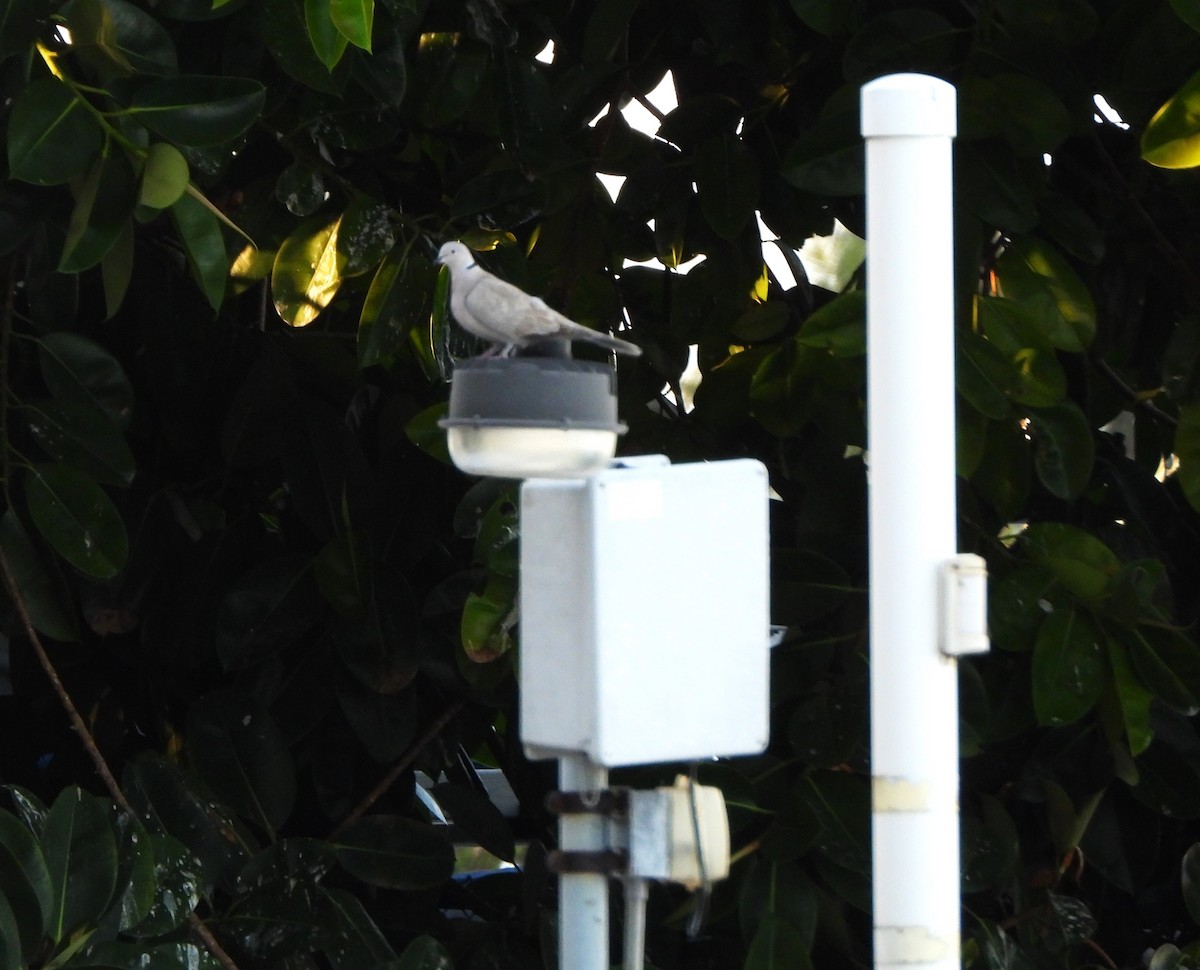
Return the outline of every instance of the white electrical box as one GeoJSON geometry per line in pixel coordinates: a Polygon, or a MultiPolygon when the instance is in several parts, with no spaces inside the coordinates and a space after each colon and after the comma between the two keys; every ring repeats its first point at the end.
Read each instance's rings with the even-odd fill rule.
{"type": "Polygon", "coordinates": [[[769,733],[769,661],[768,476],[760,461],[740,460],[672,465],[661,455],[626,460],[585,480],[527,480],[521,489],[520,626],[521,737],[531,758],[580,753],[608,767],[758,753],[766,747],[769,733]]]}

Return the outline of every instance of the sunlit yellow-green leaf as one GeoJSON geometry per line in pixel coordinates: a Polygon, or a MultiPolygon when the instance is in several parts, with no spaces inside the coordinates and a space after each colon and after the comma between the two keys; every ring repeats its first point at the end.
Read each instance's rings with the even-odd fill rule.
{"type": "Polygon", "coordinates": [[[1143,158],[1155,166],[1171,169],[1193,168],[1200,165],[1200,72],[1192,76],[1152,117],[1141,136],[1141,153],[1143,158]]]}
{"type": "Polygon", "coordinates": [[[329,13],[333,23],[349,42],[362,49],[370,51],[374,16],[375,0],[330,0],[329,13]]]}
{"type": "Polygon", "coordinates": [[[177,201],[186,191],[189,179],[189,166],[181,152],[170,143],[158,142],[149,147],[143,168],[138,203],[156,209],[165,209],[177,201]]]}
{"type": "Polygon", "coordinates": [[[284,321],[294,327],[306,327],[330,304],[342,281],[341,268],[342,261],[337,246],[341,217],[325,225],[305,224],[283,242],[276,256],[272,272],[272,292],[276,310],[284,321]]]}

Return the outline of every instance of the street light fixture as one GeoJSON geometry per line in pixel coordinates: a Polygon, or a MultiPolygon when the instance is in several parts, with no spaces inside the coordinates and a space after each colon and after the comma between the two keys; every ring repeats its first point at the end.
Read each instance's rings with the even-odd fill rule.
{"type": "Polygon", "coordinates": [[[582,478],[607,467],[615,455],[617,438],[627,427],[617,420],[616,373],[608,364],[561,357],[512,357],[477,357],[458,362],[453,373],[448,416],[439,424],[446,429],[449,452],[454,464],[466,473],[503,478],[582,478]]]}

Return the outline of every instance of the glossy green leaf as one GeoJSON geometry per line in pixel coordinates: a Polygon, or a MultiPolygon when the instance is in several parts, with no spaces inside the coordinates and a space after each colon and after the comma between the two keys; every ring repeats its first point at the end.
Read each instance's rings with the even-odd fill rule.
{"type": "Polygon", "coordinates": [[[332,70],[319,57],[306,21],[305,0],[267,0],[263,5],[263,18],[272,25],[263,38],[267,48],[278,65],[290,76],[313,90],[338,95],[344,90],[350,75],[351,59],[342,57],[332,70]]]}
{"type": "Polygon", "coordinates": [[[985,337],[1009,359],[1012,368],[1007,393],[1015,402],[1036,407],[1045,407],[1059,403],[1066,394],[1066,377],[1049,341],[1039,329],[1036,319],[1013,301],[992,297],[979,297],[976,303],[977,319],[985,337]]]}
{"type": "Polygon", "coordinates": [[[280,317],[291,326],[300,328],[308,325],[329,305],[342,283],[345,260],[338,251],[338,235],[343,218],[326,223],[305,223],[282,243],[275,258],[271,282],[274,305],[280,317]]]}
{"type": "Polygon", "coordinates": [[[1191,77],[1152,117],[1142,133],[1140,143],[1142,158],[1156,166],[1169,169],[1184,169],[1200,166],[1200,71],[1191,77]]]}
{"type": "Polygon", "coordinates": [[[848,80],[858,81],[900,70],[931,70],[943,63],[954,47],[956,31],[952,24],[939,14],[929,10],[911,7],[882,14],[870,20],[852,36],[845,49],[843,60],[843,73],[848,80]]]}
{"type": "Polygon", "coordinates": [[[1097,631],[1085,615],[1076,609],[1057,609],[1050,613],[1039,627],[1033,653],[1033,705],[1040,724],[1059,725],[1073,723],[1094,707],[1103,688],[1108,668],[1104,649],[1097,631]]]}
{"type": "Polygon", "coordinates": [[[447,403],[440,403],[431,406],[413,417],[405,426],[405,434],[411,442],[427,454],[446,464],[451,464],[447,443],[446,431],[437,423],[446,417],[448,410],[447,403]]]}
{"type": "Polygon", "coordinates": [[[1173,449],[1179,460],[1179,469],[1177,476],[1182,492],[1193,509],[1200,510],[1200,404],[1193,403],[1184,405],[1180,408],[1173,449]]]}
{"type": "Polygon", "coordinates": [[[218,653],[227,669],[237,669],[259,662],[300,637],[315,623],[322,603],[315,593],[308,561],[296,558],[262,559],[246,574],[238,579],[224,596],[217,614],[216,644],[218,653]]]}
{"type": "Polygon", "coordinates": [[[546,204],[546,185],[539,179],[531,179],[523,173],[513,170],[503,170],[483,174],[466,183],[456,194],[451,205],[452,218],[482,217],[485,224],[506,229],[511,229],[529,222],[541,214],[546,204]]]}
{"type": "Polygon", "coordinates": [[[992,644],[1001,649],[1023,653],[1033,648],[1036,632],[1042,621],[1056,606],[1055,600],[1061,598],[1056,578],[1047,568],[1025,564],[1002,577],[989,577],[988,599],[989,603],[988,620],[992,644]]]}
{"type": "Polygon", "coordinates": [[[82,102],[58,78],[46,77],[25,87],[13,103],[7,129],[7,155],[10,175],[14,178],[40,185],[60,184],[85,171],[101,146],[101,128],[82,102]]]}
{"type": "Polygon", "coordinates": [[[1074,47],[1083,43],[1096,31],[1098,20],[1097,11],[1088,0],[998,0],[995,8],[1006,29],[1015,33],[1023,43],[1031,39],[1043,44],[1050,44],[1065,47],[1074,47]]]}
{"type": "Polygon", "coordinates": [[[840,295],[810,315],[805,321],[796,339],[797,343],[807,347],[825,350],[837,357],[861,357],[866,351],[866,296],[864,291],[852,290],[840,295]]]}
{"type": "Polygon", "coordinates": [[[763,303],[755,303],[743,313],[732,326],[730,332],[737,340],[750,343],[769,340],[777,336],[786,328],[791,317],[791,312],[787,304],[780,301],[770,301],[763,303]]]}
{"type": "Polygon", "coordinates": [[[117,843],[117,855],[118,865],[115,894],[106,921],[111,921],[115,916],[120,930],[125,932],[143,920],[154,904],[157,887],[155,860],[150,841],[150,835],[133,816],[125,813],[115,813],[113,819],[117,843]]]}
{"type": "Polygon", "coordinates": [[[216,692],[200,698],[189,708],[186,734],[190,759],[200,777],[240,815],[264,831],[273,832],[286,821],[292,810],[296,788],[295,769],[286,740],[269,714],[256,708],[252,702],[231,692],[216,692]]]}
{"type": "Polygon", "coordinates": [[[1058,950],[1081,942],[1093,936],[1098,926],[1096,919],[1083,899],[1054,892],[1048,892],[1047,896],[1049,903],[1049,925],[1048,940],[1051,950],[1058,950]]]}
{"type": "Polygon", "coordinates": [[[756,420],[772,433],[781,436],[795,434],[810,420],[815,403],[821,389],[817,377],[825,354],[789,341],[770,351],[754,373],[750,388],[750,410],[756,420]]]}
{"type": "Polygon", "coordinates": [[[9,508],[0,518],[0,545],[35,629],[43,635],[64,642],[77,640],[79,635],[77,622],[71,611],[66,593],[52,580],[14,509],[9,508]]]}
{"type": "Polygon", "coordinates": [[[65,331],[59,331],[42,336],[38,349],[42,376],[53,396],[60,402],[91,406],[101,409],[119,428],[126,429],[131,418],[134,400],[132,387],[120,361],[96,341],[81,334],[65,331]]]}
{"type": "Polygon", "coordinates": [[[1150,722],[1150,708],[1155,696],[1146,687],[1130,662],[1128,648],[1110,637],[1108,639],[1109,663],[1118,704],[1121,708],[1121,718],[1129,747],[1129,753],[1136,757],[1149,747],[1154,735],[1150,722]]]}
{"type": "Polygon", "coordinates": [[[122,305],[133,275],[133,264],[135,252],[133,221],[125,221],[116,240],[101,259],[100,266],[105,299],[105,320],[111,319],[118,312],[122,305]]]}
{"type": "Polygon", "coordinates": [[[444,946],[433,937],[428,935],[423,935],[412,940],[402,953],[398,963],[393,965],[389,970],[453,970],[454,965],[449,953],[444,946]]]}
{"type": "Polygon", "coordinates": [[[47,934],[54,942],[61,942],[82,926],[97,924],[108,908],[116,888],[117,866],[117,846],[107,807],[101,800],[76,787],[63,789],[51,807],[42,836],[42,844],[53,893],[47,921],[47,934]]]}
{"type": "Polygon", "coordinates": [[[961,331],[957,334],[955,352],[956,388],[961,397],[982,415],[995,420],[1003,419],[1010,413],[1009,391],[1013,383],[1013,369],[1000,349],[971,331],[961,331]]]}
{"type": "Polygon", "coordinates": [[[170,834],[187,847],[198,862],[201,891],[208,892],[215,881],[230,877],[242,866],[247,856],[247,847],[232,815],[195,777],[157,753],[147,752],[128,764],[122,780],[124,789],[139,816],[152,831],[170,834]]]}
{"type": "Polygon", "coordinates": [[[66,273],[78,272],[96,265],[113,246],[130,221],[136,201],[136,178],[128,160],[118,152],[99,157],[81,184],[68,228],[58,271],[66,273]]]}
{"type": "Polygon", "coordinates": [[[314,52],[330,72],[341,59],[348,45],[348,38],[335,25],[331,15],[331,0],[304,0],[304,21],[314,52]]]}
{"type": "Polygon", "coordinates": [[[1134,631],[1127,642],[1131,663],[1143,683],[1164,703],[1189,716],[1200,711],[1200,649],[1191,638],[1180,632],[1156,627],[1144,626],[1134,631]]]}
{"type": "Polygon", "coordinates": [[[1099,539],[1079,528],[1061,523],[1037,523],[1029,527],[1022,535],[1021,540],[1031,561],[1046,567],[1065,588],[1085,599],[1096,599],[1104,594],[1120,571],[1121,565],[1116,555],[1099,539]]]}
{"type": "Polygon", "coordinates": [[[395,954],[377,925],[357,898],[346,890],[320,887],[322,912],[330,914],[324,918],[337,927],[337,931],[325,946],[325,953],[335,970],[356,970],[361,967],[386,965],[388,961],[395,959],[395,954]]]}
{"type": "Polygon", "coordinates": [[[313,563],[313,571],[317,586],[325,600],[341,614],[348,617],[361,617],[366,610],[370,594],[370,565],[365,537],[352,533],[342,533],[330,540],[318,554],[313,563]]]}
{"type": "Polygon", "coordinates": [[[100,486],[80,472],[63,465],[44,464],[31,467],[26,477],[25,494],[34,523],[56,552],[82,572],[100,579],[113,578],[124,567],[128,554],[128,540],[124,524],[117,510],[100,486]]]}
{"type": "Polygon", "coordinates": [[[409,344],[410,334],[427,334],[432,310],[432,301],[438,273],[424,260],[410,257],[402,248],[396,248],[386,257],[373,278],[362,308],[358,333],[358,359],[360,368],[379,364],[388,365],[409,344]]]}
{"type": "Polygon", "coordinates": [[[217,145],[233,140],[244,133],[261,113],[265,100],[265,88],[258,81],[231,77],[185,75],[155,80],[138,89],[130,103],[129,112],[141,124],[160,135],[185,146],[198,147],[217,145]]]}
{"type": "Polygon", "coordinates": [[[790,0],[790,5],[800,19],[808,26],[819,33],[828,36],[833,35],[846,24],[847,20],[856,9],[856,4],[843,0],[790,0]]]}
{"type": "Polygon", "coordinates": [[[446,881],[453,871],[454,859],[453,848],[442,833],[431,825],[392,815],[372,815],[361,818],[345,829],[335,844],[338,861],[347,872],[372,885],[401,890],[414,890],[434,887],[446,881]]]}
{"type": "Polygon", "coordinates": [[[316,212],[326,200],[328,193],[323,176],[319,170],[297,159],[285,169],[276,178],[274,196],[295,216],[306,217],[316,212]]]}
{"type": "Polygon", "coordinates": [[[800,932],[784,919],[774,916],[769,916],[758,925],[750,944],[743,970],[810,970],[813,966],[809,953],[809,948],[800,932]]]}
{"type": "Polygon", "coordinates": [[[815,843],[815,850],[840,867],[865,875],[870,873],[870,790],[863,779],[846,773],[820,770],[809,775],[801,783],[798,790],[818,819],[822,827],[815,843]]]}
{"type": "Polygon", "coordinates": [[[1180,751],[1166,736],[1156,739],[1137,760],[1138,782],[1132,790],[1135,797],[1158,815],[1168,818],[1193,819],[1200,817],[1200,771],[1189,756],[1180,751]]]}
{"type": "Polygon", "coordinates": [[[178,72],[177,54],[169,33],[156,18],[125,0],[73,0],[65,12],[74,52],[105,75],[170,75],[178,72]]]}
{"type": "Polygon", "coordinates": [[[24,52],[43,35],[44,19],[53,7],[48,3],[27,2],[28,0],[0,0],[0,59],[24,52]]]}
{"type": "Polygon", "coordinates": [[[1038,477],[1047,490],[1059,498],[1071,500],[1077,497],[1090,481],[1095,455],[1094,440],[1092,430],[1081,408],[1072,401],[1064,401],[1049,408],[1029,409],[1030,422],[1028,428],[1034,442],[1034,464],[1038,477]]]}
{"type": "Polygon", "coordinates": [[[187,161],[175,146],[164,142],[156,142],[149,147],[144,163],[138,200],[139,204],[155,209],[165,209],[177,202],[187,189],[190,173],[187,161]]]}
{"type": "MultiPolygon", "coordinates": [[[[53,886],[41,847],[25,825],[8,812],[0,811],[0,900],[6,900],[18,932],[8,939],[16,966],[32,962],[42,943],[44,931],[53,908],[53,886]]],[[[4,933],[0,931],[0,939],[4,939],[4,933]]]]}
{"type": "Polygon", "coordinates": [[[332,21],[338,30],[349,42],[370,53],[374,20],[375,0],[329,0],[329,11],[332,21]]]}
{"type": "Polygon", "coordinates": [[[394,246],[397,238],[397,222],[398,214],[393,207],[367,196],[359,196],[352,200],[343,215],[337,236],[336,244],[342,261],[342,277],[355,276],[375,269],[394,246]]]}
{"type": "Polygon", "coordinates": [[[469,593],[463,608],[461,627],[462,648],[470,659],[479,663],[487,663],[510,651],[516,645],[512,630],[515,624],[517,607],[517,582],[515,577],[492,572],[482,593],[469,593]]]}
{"type": "Polygon", "coordinates": [[[1193,0],[1168,0],[1171,6],[1175,12],[1182,20],[1196,31],[1200,31],[1200,4],[1193,0]]]}
{"type": "Polygon", "coordinates": [[[737,136],[727,135],[705,140],[697,150],[693,162],[693,167],[701,210],[709,224],[718,235],[727,240],[735,239],[753,216],[760,195],[760,177],[757,158],[737,136]]]}
{"type": "Polygon", "coordinates": [[[583,52],[583,62],[589,66],[608,65],[617,52],[621,41],[627,34],[629,23],[641,0],[599,0],[590,11],[584,35],[583,52]]]}
{"type": "Polygon", "coordinates": [[[338,656],[359,682],[371,692],[382,695],[394,695],[405,689],[415,678],[418,668],[419,605],[414,594],[403,577],[389,570],[383,570],[375,577],[375,588],[381,592],[370,600],[366,614],[362,617],[336,623],[330,630],[338,645],[338,656]]]}
{"type": "Polygon", "coordinates": [[[26,964],[22,953],[18,918],[8,900],[4,895],[0,893],[0,970],[20,970],[26,964]]]}
{"type": "Polygon", "coordinates": [[[1011,242],[996,266],[1001,295],[1014,301],[1036,319],[1046,338],[1057,349],[1081,353],[1089,347],[1096,332],[1096,309],[1091,293],[1063,256],[1048,244],[1032,237],[1011,242]]]}
{"type": "Polygon", "coordinates": [[[346,679],[339,682],[336,693],[337,702],[348,724],[371,758],[381,764],[392,764],[408,749],[415,739],[418,727],[418,711],[417,698],[413,692],[393,690],[387,693],[365,688],[360,682],[346,679]]]}
{"type": "Polygon", "coordinates": [[[459,832],[501,860],[512,862],[515,857],[515,843],[511,826],[491,800],[484,794],[475,789],[455,783],[443,783],[433,787],[431,793],[436,802],[459,832]]]}
{"type": "Polygon", "coordinates": [[[808,951],[813,942],[817,925],[817,895],[815,885],[800,866],[789,862],[762,862],[756,860],[742,882],[738,902],[740,919],[744,936],[752,940],[756,929],[764,919],[781,919],[797,931],[802,948],[808,951]]]}
{"type": "Polygon", "coordinates": [[[1000,516],[1008,520],[1016,519],[1025,511],[1033,477],[1031,443],[1015,419],[1002,421],[989,421],[985,426],[986,432],[981,456],[971,481],[982,497],[995,508],[1000,516]]]}
{"type": "Polygon", "coordinates": [[[230,262],[222,233],[220,220],[210,209],[191,195],[184,194],[169,209],[180,237],[183,241],[194,278],[213,309],[219,309],[223,301],[228,278],[230,262]]]}
{"type": "Polygon", "coordinates": [[[1170,943],[1164,943],[1154,949],[1147,963],[1147,970],[1175,970],[1186,966],[1183,953],[1178,947],[1170,943]]]}
{"type": "Polygon", "coordinates": [[[961,820],[961,870],[963,891],[968,893],[985,891],[996,887],[1011,877],[1019,860],[1020,838],[1016,824],[999,799],[987,794],[980,794],[980,816],[964,813],[961,820]]]}
{"type": "Polygon", "coordinates": [[[963,142],[955,147],[955,202],[988,225],[994,225],[1009,234],[1027,233],[1038,224],[1037,198],[1041,188],[1014,156],[986,150],[969,142],[963,142]]]}
{"type": "Polygon", "coordinates": [[[51,459],[70,466],[100,483],[127,487],[132,481],[136,470],[133,456],[121,432],[104,411],[84,403],[43,400],[32,402],[26,408],[27,423],[32,436],[51,459]]]}
{"type": "Polygon", "coordinates": [[[434,128],[450,124],[463,115],[475,100],[483,83],[488,64],[487,54],[469,42],[459,33],[444,31],[424,34],[419,45],[415,67],[421,89],[429,93],[418,109],[421,124],[434,128]]]}
{"type": "Polygon", "coordinates": [[[179,970],[182,966],[192,970],[220,970],[222,964],[204,947],[188,942],[161,942],[150,945],[143,943],[104,942],[89,950],[87,956],[80,960],[79,966],[109,968],[113,970],[179,970]]]}
{"type": "Polygon", "coordinates": [[[1189,915],[1195,923],[1200,923],[1200,843],[1194,843],[1187,851],[1183,857],[1181,869],[1181,885],[1185,904],[1189,915]]]}
{"type": "Polygon", "coordinates": [[[964,133],[984,135],[1001,135],[1019,155],[1037,155],[1054,151],[1071,132],[1072,122],[1068,112],[1055,90],[1041,80],[1025,74],[1005,73],[983,77],[973,76],[959,93],[964,133]]]}

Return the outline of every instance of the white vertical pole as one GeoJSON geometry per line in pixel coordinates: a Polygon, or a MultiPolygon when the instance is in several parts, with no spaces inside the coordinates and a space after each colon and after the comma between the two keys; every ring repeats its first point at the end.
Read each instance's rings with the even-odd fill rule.
{"type": "MultiPolygon", "coordinates": [[[[601,874],[562,873],[559,877],[559,970],[610,970],[609,947],[608,876],[601,874]]],[[[559,847],[561,851],[600,851],[608,848],[603,815],[594,814],[562,814],[559,821],[559,847]]],[[[608,788],[608,771],[583,755],[568,755],[560,759],[559,789],[564,792],[597,792],[608,788]]]]}
{"type": "Polygon", "coordinates": [[[942,564],[956,553],[952,200],[951,144],[956,131],[956,90],[942,79],[903,73],[877,79],[862,87],[862,133],[866,139],[868,283],[867,309],[870,554],[870,634],[874,959],[876,968],[960,968],[960,866],[958,836],[958,737],[956,664],[939,650],[939,577],[942,564]]]}

